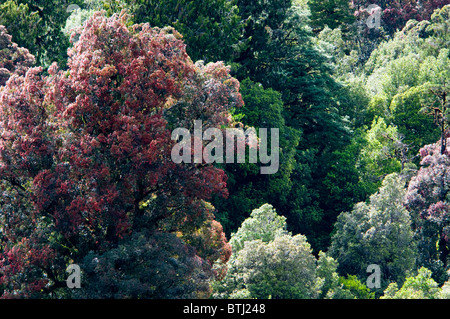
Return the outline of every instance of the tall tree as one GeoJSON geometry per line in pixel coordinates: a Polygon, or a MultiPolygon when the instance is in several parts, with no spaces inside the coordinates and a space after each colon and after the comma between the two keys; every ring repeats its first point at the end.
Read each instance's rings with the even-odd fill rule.
{"type": "MultiPolygon", "coordinates": [[[[326,248],[329,239],[319,225],[326,218],[318,199],[324,187],[322,182],[326,175],[331,153],[338,148],[348,142],[349,132],[338,110],[336,94],[341,86],[333,80],[326,58],[318,49],[312,39],[312,33],[308,27],[308,8],[304,5],[290,1],[256,1],[239,0],[238,4],[241,16],[247,21],[244,31],[245,46],[235,61],[235,74],[238,79],[248,79],[262,84],[265,89],[272,89],[281,93],[283,104],[283,115],[286,126],[297,131],[300,138],[291,175],[292,186],[285,205],[278,206],[279,211],[288,217],[292,232],[305,234],[313,247],[318,250],[326,248]]],[[[331,221],[339,213],[335,212],[330,217],[331,221]]]]}
{"type": "Polygon", "coordinates": [[[402,202],[406,192],[404,179],[395,173],[385,178],[379,192],[371,196],[369,203],[361,202],[355,205],[352,211],[339,215],[329,253],[336,259],[339,264],[338,270],[340,274],[357,275],[362,281],[367,278],[366,270],[369,265],[376,264],[380,266],[381,272],[381,285],[384,290],[391,281],[404,281],[408,271],[415,270],[415,261],[417,254],[417,246],[411,226],[411,219],[408,212],[402,202]]]}
{"type": "Polygon", "coordinates": [[[243,98],[244,106],[236,111],[242,122],[248,127],[255,127],[257,133],[260,128],[279,128],[279,170],[274,174],[260,174],[260,167],[267,164],[258,163],[232,164],[222,165],[228,177],[227,184],[229,195],[226,199],[220,196],[214,196],[213,203],[218,210],[217,217],[221,222],[228,234],[236,230],[253,209],[267,202],[280,209],[287,201],[287,195],[291,190],[292,185],[291,176],[295,163],[295,155],[300,136],[298,131],[286,125],[283,115],[283,103],[280,93],[272,89],[266,89],[260,84],[246,79],[240,82],[240,92],[243,98]]]}
{"type": "Polygon", "coordinates": [[[450,84],[447,82],[450,75],[450,66],[449,49],[442,49],[439,53],[438,57],[436,58],[432,56],[427,58],[424,62],[422,66],[424,81],[428,81],[423,85],[426,86],[431,97],[431,101],[428,101],[424,106],[424,110],[432,114],[434,118],[434,122],[438,127],[441,134],[441,155],[446,151],[446,137],[449,127],[449,120],[448,118],[449,114],[450,100],[449,96],[450,92],[450,84]]]}
{"type": "MultiPolygon", "coordinates": [[[[237,48],[239,38],[241,34],[241,20],[235,0],[204,0],[200,1],[188,0],[141,0],[137,1],[133,0],[124,0],[126,6],[134,17],[132,18],[135,23],[150,23],[150,25],[159,27],[172,26],[183,35],[184,40],[187,45],[187,52],[194,61],[203,60],[206,62],[217,61],[229,61],[233,55],[237,48]]],[[[109,5],[109,1],[104,1],[104,5],[109,5]]]]}
{"type": "Polygon", "coordinates": [[[215,283],[215,296],[219,298],[255,298],[294,299],[298,298],[305,299],[312,299],[317,298],[319,294],[321,281],[316,278],[316,260],[312,253],[311,248],[305,236],[301,235],[293,236],[286,231],[286,219],[278,215],[271,205],[265,204],[259,208],[253,210],[249,218],[244,221],[238,231],[232,235],[230,242],[233,248],[233,253],[229,263],[229,268],[226,276],[222,282],[215,283]]]}
{"type": "Polygon", "coordinates": [[[329,0],[325,1],[313,0],[309,0],[308,4],[311,11],[311,24],[315,27],[316,31],[321,31],[326,26],[332,29],[340,27],[344,30],[348,28],[355,20],[351,6],[350,0],[329,0]]]}
{"type": "Polygon", "coordinates": [[[59,70],[54,63],[48,70],[49,76],[42,75],[42,68],[30,68],[24,76],[13,75],[0,92],[0,126],[3,132],[0,139],[0,185],[3,196],[0,202],[1,240],[0,284],[3,296],[42,297],[64,297],[68,294],[65,284],[67,264],[74,263],[85,266],[87,279],[100,284],[84,291],[87,296],[111,296],[151,298],[196,296],[197,289],[207,295],[209,290],[204,287],[204,279],[221,273],[211,268],[215,262],[226,262],[231,252],[220,225],[214,221],[213,208],[207,202],[216,191],[226,195],[226,178],[223,171],[206,164],[175,164],[171,159],[171,129],[192,122],[202,111],[205,126],[218,127],[231,125],[228,110],[242,106],[237,81],[231,77],[222,63],[194,65],[186,52],[180,36],[175,30],[152,28],[147,24],[126,26],[126,15],[117,15],[107,18],[96,12],[78,32],[78,40],[69,52],[68,72],[59,70]],[[141,255],[133,253],[136,243],[148,245],[141,255]],[[125,286],[124,295],[118,294],[116,288],[125,286]],[[125,280],[108,286],[108,280],[125,280]],[[94,267],[97,260],[101,266],[94,267]]]}

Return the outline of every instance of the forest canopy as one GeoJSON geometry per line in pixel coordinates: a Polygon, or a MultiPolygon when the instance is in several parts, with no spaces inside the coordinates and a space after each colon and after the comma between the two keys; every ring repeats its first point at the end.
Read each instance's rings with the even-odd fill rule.
{"type": "Polygon", "coordinates": [[[319,299],[449,299],[450,243],[450,128],[449,124],[450,32],[450,1],[408,1],[226,0],[96,0],[50,1],[0,0],[0,297],[5,298],[137,298],[160,299],[186,298],[319,299]],[[173,161],[173,148],[181,139],[172,133],[177,128],[195,132],[197,120],[211,135],[192,141],[192,152],[207,145],[213,159],[227,151],[218,138],[233,129],[258,132],[256,147],[246,139],[249,150],[233,149],[243,160],[232,162],[197,160],[182,163],[173,161]],[[253,146],[262,154],[277,151],[277,170],[272,174],[260,174],[267,162],[250,160],[253,146]],[[75,265],[80,268],[81,289],[69,289],[67,267],[75,265]],[[277,135],[263,135],[264,129],[276,129],[277,135]]]}

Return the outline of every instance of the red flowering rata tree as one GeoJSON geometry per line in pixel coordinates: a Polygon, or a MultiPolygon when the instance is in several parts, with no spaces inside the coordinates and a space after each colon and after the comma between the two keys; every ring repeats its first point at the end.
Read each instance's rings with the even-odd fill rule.
{"type": "Polygon", "coordinates": [[[176,164],[171,161],[171,129],[191,125],[195,119],[202,120],[205,127],[223,127],[231,124],[228,109],[242,105],[238,82],[230,76],[226,67],[220,63],[206,65],[194,64],[186,53],[184,44],[176,30],[152,28],[147,24],[126,27],[124,14],[107,18],[97,12],[85,25],[73,34],[67,71],[59,70],[54,63],[45,77],[40,68],[30,68],[24,76],[14,74],[0,91],[0,175],[2,196],[0,200],[0,286],[4,297],[118,297],[167,298],[208,296],[208,278],[224,274],[213,266],[216,261],[227,262],[231,252],[220,225],[214,219],[213,208],[207,201],[213,193],[226,193],[226,177],[222,171],[206,164],[176,164]],[[82,288],[71,290],[66,287],[66,268],[71,262],[80,265],[82,273],[82,288]]]}

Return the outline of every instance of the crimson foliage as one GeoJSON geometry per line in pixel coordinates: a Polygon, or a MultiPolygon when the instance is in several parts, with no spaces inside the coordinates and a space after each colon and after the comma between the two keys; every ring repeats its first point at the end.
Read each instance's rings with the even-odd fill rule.
{"type": "Polygon", "coordinates": [[[0,285],[4,297],[13,296],[30,297],[67,296],[65,269],[69,263],[79,263],[82,267],[84,289],[77,291],[78,297],[193,297],[199,289],[207,296],[206,279],[224,274],[213,269],[213,262],[227,262],[231,252],[220,225],[214,221],[213,207],[206,202],[215,193],[226,195],[226,177],[223,171],[208,165],[172,163],[170,156],[172,145],[171,128],[190,125],[194,119],[201,119],[204,126],[217,127],[232,124],[228,110],[242,105],[238,82],[230,76],[227,68],[221,63],[202,65],[193,63],[187,54],[180,35],[172,28],[151,28],[147,23],[126,27],[124,14],[107,18],[97,12],[85,25],[74,33],[71,40],[75,44],[69,51],[68,71],[60,71],[56,64],[51,65],[46,76],[41,68],[29,68],[24,75],[13,75],[0,92],[0,188],[3,195],[0,204],[0,285]],[[99,261],[100,266],[92,267],[92,261],[99,261]],[[153,259],[143,264],[144,256],[153,259]],[[122,294],[118,294],[117,287],[122,287],[122,294]],[[173,277],[161,277],[161,272],[173,277]]]}

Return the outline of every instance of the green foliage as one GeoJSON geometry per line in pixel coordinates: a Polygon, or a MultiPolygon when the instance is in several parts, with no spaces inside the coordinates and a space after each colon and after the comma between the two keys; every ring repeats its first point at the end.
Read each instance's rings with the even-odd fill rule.
{"type": "Polygon", "coordinates": [[[322,282],[320,296],[319,294],[319,299],[325,298],[329,292],[339,287],[339,277],[337,273],[337,268],[338,264],[331,256],[327,256],[325,252],[320,251],[318,255],[319,257],[317,263],[316,273],[317,277],[321,279],[322,282]]]}
{"type": "Polygon", "coordinates": [[[390,109],[393,119],[393,123],[397,128],[399,134],[404,137],[403,142],[408,148],[408,155],[417,165],[418,161],[417,154],[422,146],[432,143],[438,139],[440,135],[439,128],[435,125],[433,117],[423,111],[423,103],[428,94],[426,87],[427,86],[421,85],[410,88],[403,92],[399,93],[394,96],[390,105],[390,109]]]}
{"type": "Polygon", "coordinates": [[[411,220],[408,212],[402,204],[406,191],[404,187],[406,181],[396,174],[386,176],[384,180],[382,186],[378,192],[370,197],[370,203],[359,202],[350,213],[344,213],[339,216],[336,225],[336,232],[333,237],[330,253],[339,263],[339,274],[355,275],[362,279],[367,278],[366,269],[369,264],[376,264],[380,266],[382,271],[382,286],[387,286],[388,281],[402,281],[405,277],[407,272],[414,269],[417,252],[416,244],[411,226],[411,220]]]}
{"type": "MultiPolygon", "coordinates": [[[[225,0],[148,0],[123,0],[126,4],[130,14],[134,16],[134,23],[150,23],[150,25],[159,27],[172,26],[183,35],[184,40],[187,45],[187,51],[193,61],[202,60],[206,62],[213,62],[221,60],[229,61],[237,49],[239,38],[241,34],[241,20],[235,0],[231,1],[225,0]]],[[[104,1],[106,6],[109,1],[104,1]]]]}
{"type": "Polygon", "coordinates": [[[255,82],[259,82],[266,88],[271,88],[281,93],[284,104],[284,114],[286,121],[286,125],[300,130],[304,133],[301,145],[318,145],[323,146],[324,141],[342,143],[339,137],[346,133],[342,122],[335,107],[332,91],[339,87],[332,78],[325,57],[316,47],[312,38],[312,34],[308,26],[307,10],[301,5],[292,5],[291,1],[268,1],[267,3],[242,0],[238,2],[241,16],[250,18],[245,28],[244,38],[251,39],[246,48],[235,61],[239,65],[236,71],[237,78],[241,80],[248,78],[255,82]],[[316,134],[304,134],[313,132],[316,134]]]}
{"type": "Polygon", "coordinates": [[[432,85],[438,85],[442,86],[446,85],[446,83],[450,75],[450,69],[449,48],[442,48],[436,57],[432,56],[428,56],[421,65],[420,70],[420,78],[422,83],[428,82],[432,85]]]}
{"type": "Polygon", "coordinates": [[[363,201],[371,194],[375,192],[374,188],[378,183],[369,182],[361,177],[365,173],[360,164],[360,157],[361,149],[367,145],[367,143],[359,129],[355,134],[350,144],[343,149],[334,151],[330,160],[330,165],[324,182],[327,192],[327,197],[324,197],[324,201],[338,213],[351,210],[354,204],[358,202],[363,201]]]}
{"type": "MultiPolygon", "coordinates": [[[[359,65],[358,52],[345,38],[343,32],[340,27],[332,29],[326,26],[317,35],[318,46],[327,56],[330,62],[334,65],[336,78],[338,79],[351,77],[355,75],[359,65]]],[[[350,90],[353,87],[349,86],[350,90]]]]}
{"type": "Polygon", "coordinates": [[[245,242],[255,240],[260,240],[265,243],[271,242],[277,237],[287,234],[285,217],[278,215],[270,204],[264,204],[259,208],[252,211],[249,218],[246,219],[236,233],[232,234],[230,242],[234,253],[239,252],[243,247],[244,249],[245,242]]]}
{"type": "Polygon", "coordinates": [[[317,298],[323,281],[318,279],[316,275],[316,259],[312,254],[311,247],[304,235],[292,235],[286,232],[285,218],[277,215],[271,205],[266,204],[254,210],[249,218],[244,221],[238,231],[232,235],[230,242],[233,252],[228,265],[228,272],[222,281],[214,283],[213,288],[215,298],[272,298],[276,299],[317,298]]]}
{"type": "Polygon", "coordinates": [[[106,298],[121,299],[140,299],[144,298],[159,299],[186,298],[201,298],[209,295],[209,284],[202,279],[202,277],[211,275],[200,267],[194,250],[173,234],[163,233],[151,233],[145,231],[133,233],[133,235],[121,240],[118,246],[103,253],[92,251],[87,254],[79,265],[82,270],[82,289],[66,289],[67,297],[76,298],[102,299],[106,298]]]}
{"type": "Polygon", "coordinates": [[[414,277],[407,277],[400,290],[397,283],[391,283],[386,289],[381,299],[437,299],[441,296],[440,289],[437,284],[431,277],[432,272],[426,268],[424,266],[418,270],[418,274],[414,277]]]}
{"type": "Polygon", "coordinates": [[[441,286],[441,290],[439,296],[440,299],[450,299],[450,281],[448,280],[441,286]]]}
{"type": "MultiPolygon", "coordinates": [[[[118,14],[123,11],[127,13],[126,20],[126,25],[130,26],[134,24],[135,17],[132,15],[137,8],[135,3],[127,3],[126,0],[84,0],[80,7],[71,11],[70,15],[67,19],[63,28],[62,31],[67,38],[70,39],[73,31],[82,26],[89,18],[93,16],[94,12],[99,11],[103,12],[106,16],[110,17],[114,14],[118,14]]],[[[77,41],[77,36],[73,40],[71,38],[72,44],[77,41]]]]}
{"type": "MultiPolygon", "coordinates": [[[[248,77],[253,81],[262,83],[266,87],[273,87],[274,81],[274,76],[283,74],[281,64],[288,58],[287,54],[295,44],[298,36],[292,28],[292,23],[288,20],[293,14],[291,8],[292,4],[292,0],[274,0],[266,1],[238,0],[239,14],[246,21],[243,31],[243,43],[234,62],[238,79],[242,80],[248,77]]],[[[300,28],[304,26],[303,21],[298,21],[300,28]]]]}
{"type": "Polygon", "coordinates": [[[260,241],[255,241],[249,242],[239,254],[236,264],[237,269],[244,269],[244,282],[253,297],[264,299],[270,298],[279,299],[313,299],[317,297],[318,291],[316,286],[315,267],[315,259],[311,252],[311,249],[304,236],[300,235],[290,236],[286,235],[275,238],[272,242],[265,244],[260,241]]]}
{"type": "Polygon", "coordinates": [[[316,273],[318,278],[322,281],[321,290],[319,297],[321,299],[375,299],[375,293],[370,291],[364,284],[360,282],[356,276],[352,275],[348,275],[347,278],[338,275],[337,271],[338,263],[332,257],[321,251],[318,258],[316,273]]]}
{"type": "Polygon", "coordinates": [[[442,109],[444,92],[449,92],[445,82],[448,77],[449,63],[447,50],[440,39],[445,36],[437,30],[444,28],[446,24],[439,15],[450,10],[448,6],[436,12],[432,21],[411,21],[407,23],[403,30],[396,33],[394,38],[381,44],[372,54],[365,67],[367,90],[372,93],[372,99],[369,106],[370,114],[383,117],[397,126],[399,132],[403,137],[403,141],[407,148],[406,156],[418,165],[417,151],[423,146],[434,142],[446,129],[445,123],[436,118],[435,107],[442,109]]]}
{"type": "Polygon", "coordinates": [[[426,29],[426,30],[428,36],[427,43],[428,48],[432,51],[437,50],[440,48],[448,48],[450,43],[450,31],[449,33],[450,25],[450,5],[446,5],[439,9],[435,10],[430,19],[430,22],[426,29]]]}
{"type": "Polygon", "coordinates": [[[354,275],[348,275],[347,278],[339,277],[339,283],[341,286],[334,290],[329,293],[327,297],[333,299],[375,299],[375,292],[371,292],[369,288],[364,284],[354,275]]]}
{"type": "Polygon", "coordinates": [[[247,297],[262,299],[312,299],[317,298],[319,290],[315,273],[316,265],[316,258],[312,255],[310,246],[303,235],[284,235],[276,237],[273,241],[266,243],[260,240],[247,241],[244,246],[229,262],[230,266],[225,281],[226,290],[220,296],[232,298],[241,297],[244,292],[247,297]]]}
{"type": "Polygon", "coordinates": [[[62,30],[66,37],[70,38],[71,35],[74,29],[83,25],[84,22],[86,21],[94,14],[95,10],[93,9],[77,9],[73,11],[72,11],[71,15],[67,18],[64,28],[62,30]]]}
{"type": "Polygon", "coordinates": [[[347,111],[340,112],[339,105],[343,86],[334,81],[330,74],[331,71],[325,57],[316,45],[308,23],[309,10],[304,2],[284,0],[278,1],[258,1],[238,0],[237,4],[239,8],[239,14],[245,21],[241,45],[232,63],[232,71],[242,83],[242,92],[245,105],[241,114],[248,114],[241,119],[243,123],[257,128],[272,125],[280,128],[280,171],[274,176],[267,177],[255,176],[255,166],[241,166],[225,167],[229,180],[230,199],[226,201],[214,202],[219,211],[218,216],[228,233],[234,230],[252,208],[260,206],[263,202],[269,202],[288,218],[289,230],[307,235],[315,250],[326,249],[329,239],[330,225],[326,226],[326,220],[332,220],[340,213],[333,210],[333,206],[322,207],[318,198],[327,191],[323,183],[328,168],[331,153],[348,142],[350,132],[346,121],[343,117],[347,111]]]}
{"type": "Polygon", "coordinates": [[[257,133],[260,128],[279,128],[279,169],[277,173],[270,175],[260,175],[260,163],[253,163],[222,165],[228,175],[227,187],[230,195],[226,200],[222,197],[215,197],[213,202],[218,211],[217,217],[222,223],[228,233],[235,231],[252,209],[267,202],[279,208],[286,204],[287,198],[292,186],[291,175],[292,171],[295,166],[295,158],[296,148],[301,134],[295,129],[286,126],[283,114],[283,104],[280,93],[272,89],[266,89],[260,84],[245,78],[240,85],[240,91],[245,105],[238,111],[241,117],[241,121],[247,127],[255,127],[257,133]]]}
{"type": "Polygon", "coordinates": [[[12,0],[10,0],[0,4],[0,25],[6,26],[9,34],[13,37],[13,41],[17,43],[20,46],[26,48],[34,54],[35,54],[39,51],[38,42],[39,29],[41,21],[37,11],[32,12],[28,4],[18,3],[12,0]]]}
{"type": "Polygon", "coordinates": [[[450,61],[450,6],[447,0],[423,1],[382,1],[382,28],[368,28],[364,23],[371,13],[365,9],[374,1],[313,0],[72,0],[80,8],[69,13],[67,0],[5,0],[0,2],[0,87],[3,123],[0,139],[1,176],[0,228],[3,238],[0,253],[0,290],[34,297],[51,291],[59,297],[120,298],[205,298],[213,291],[216,298],[295,298],[372,299],[384,292],[384,298],[449,298],[448,257],[447,152],[450,61]],[[193,119],[210,118],[214,127],[279,128],[279,169],[276,175],[260,175],[261,163],[198,165],[187,168],[174,165],[168,158],[170,128],[191,126],[193,119]],[[64,267],[69,260],[81,264],[85,290],[63,291],[64,267]],[[382,289],[372,291],[365,286],[367,265],[378,264],[382,271],[382,289]],[[129,114],[108,124],[120,112],[129,114]],[[162,112],[150,110],[149,103],[162,112]],[[118,211],[113,219],[107,214],[118,211]],[[143,167],[152,173],[146,176],[143,167]]]}
{"type": "MultiPolygon", "coordinates": [[[[408,160],[404,155],[405,146],[395,126],[388,125],[382,118],[378,118],[373,121],[371,128],[366,131],[361,126],[354,134],[351,143],[342,149],[334,151],[328,160],[327,174],[323,182],[324,189],[321,194],[320,199],[327,220],[335,221],[338,214],[344,211],[350,211],[356,202],[364,201],[379,188],[384,177],[392,172],[399,172],[404,168],[409,167],[408,160]]],[[[323,224],[321,229],[326,229],[323,224]]]]}
{"type": "Polygon", "coordinates": [[[364,135],[365,144],[360,151],[359,161],[357,164],[361,173],[361,178],[365,181],[363,182],[374,185],[367,188],[376,190],[381,184],[383,177],[389,174],[400,171],[402,167],[402,152],[403,144],[395,126],[387,125],[383,118],[375,118],[370,129],[364,135]]]}
{"type": "Polygon", "coordinates": [[[311,24],[321,31],[325,26],[327,26],[332,29],[340,27],[345,27],[355,21],[355,18],[352,11],[350,7],[350,2],[346,0],[329,0],[325,1],[315,0],[309,0],[308,2],[311,12],[311,24]]]}
{"type": "Polygon", "coordinates": [[[225,61],[231,61],[240,44],[241,29],[243,22],[239,15],[239,11],[234,1],[217,0],[209,1],[177,0],[164,1],[146,0],[116,0],[112,1],[100,0],[84,0],[83,8],[73,12],[67,21],[63,32],[67,35],[73,27],[80,26],[95,11],[105,11],[108,16],[125,10],[130,15],[128,23],[150,23],[150,25],[162,28],[168,26],[174,27],[182,36],[187,46],[186,50],[193,61],[202,60],[206,62],[225,61]],[[209,8],[206,12],[205,7],[209,8]]]}
{"type": "MultiPolygon", "coordinates": [[[[55,60],[61,67],[65,67],[67,59],[67,50],[70,44],[68,38],[63,34],[62,30],[69,15],[67,1],[63,0],[32,0],[9,0],[0,5],[0,24],[4,24],[13,37],[13,41],[18,43],[18,45],[27,48],[36,58],[37,63],[42,66],[47,67],[55,60]]],[[[82,6],[82,0],[72,0],[71,4],[82,6]]]]}

